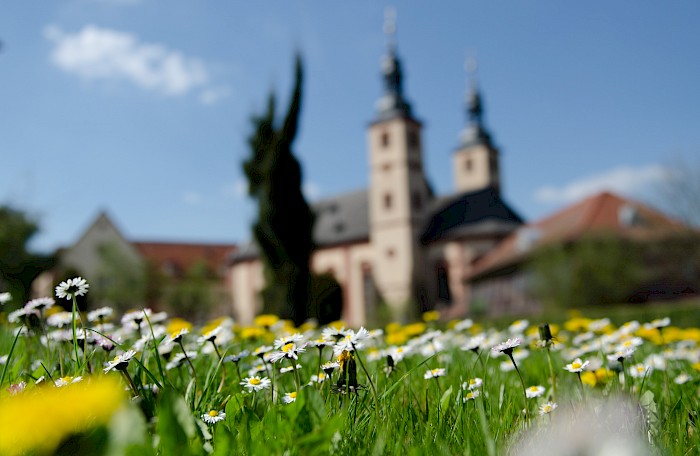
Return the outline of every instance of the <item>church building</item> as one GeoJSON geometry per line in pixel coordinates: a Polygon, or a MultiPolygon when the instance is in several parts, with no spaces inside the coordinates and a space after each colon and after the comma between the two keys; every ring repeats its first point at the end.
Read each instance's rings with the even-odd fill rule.
{"type": "MultiPolygon", "coordinates": [[[[349,326],[359,326],[375,319],[380,304],[387,306],[395,320],[407,320],[423,311],[439,308],[451,315],[460,315],[469,311],[469,288],[465,283],[474,262],[521,225],[524,220],[502,200],[499,153],[484,123],[484,104],[473,77],[467,95],[467,123],[452,154],[455,193],[448,195],[435,195],[424,170],[421,124],[403,90],[403,68],[391,35],[381,67],[383,92],[367,130],[368,188],[324,199],[313,204],[316,218],[313,236],[316,248],[311,261],[312,270],[317,273],[331,273],[343,287],[342,319],[349,326]]],[[[240,324],[250,323],[263,308],[259,293],[263,286],[262,264],[255,243],[240,246],[231,259],[229,282],[233,299],[234,316],[240,324]]]]}

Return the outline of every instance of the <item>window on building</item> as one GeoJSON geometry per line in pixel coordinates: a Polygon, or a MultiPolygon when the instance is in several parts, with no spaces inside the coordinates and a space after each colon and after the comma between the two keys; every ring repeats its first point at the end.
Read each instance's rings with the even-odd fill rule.
{"type": "Polygon", "coordinates": [[[385,173],[386,172],[390,171],[391,167],[391,165],[390,163],[386,163],[382,165],[382,169],[385,173]]]}
{"type": "Polygon", "coordinates": [[[387,147],[389,146],[390,142],[390,137],[388,132],[382,132],[380,139],[382,147],[386,148],[387,147]]]}
{"type": "Polygon", "coordinates": [[[386,250],[386,254],[388,258],[394,258],[395,256],[395,250],[392,248],[390,248],[386,250]]]}
{"type": "Polygon", "coordinates": [[[464,166],[466,171],[469,172],[472,170],[473,166],[473,164],[472,159],[468,159],[464,162],[465,164],[464,166]]]}
{"type": "Polygon", "coordinates": [[[448,273],[446,265],[442,264],[437,266],[436,270],[437,288],[437,293],[439,301],[447,303],[451,302],[450,295],[448,273]]]}
{"type": "Polygon", "coordinates": [[[383,201],[384,209],[389,209],[392,207],[393,201],[392,195],[389,193],[385,193],[383,201]]]}
{"type": "Polygon", "coordinates": [[[420,210],[422,206],[422,201],[421,194],[418,192],[414,192],[412,195],[412,206],[414,210],[420,210]]]}
{"type": "Polygon", "coordinates": [[[409,148],[418,148],[419,146],[419,138],[418,133],[414,131],[410,131],[408,134],[408,142],[409,148]]]}

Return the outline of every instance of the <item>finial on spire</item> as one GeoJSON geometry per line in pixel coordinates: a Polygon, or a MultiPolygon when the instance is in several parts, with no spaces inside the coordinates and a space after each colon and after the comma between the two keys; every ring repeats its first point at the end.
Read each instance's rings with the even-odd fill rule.
{"type": "Polygon", "coordinates": [[[469,124],[465,130],[461,134],[463,144],[469,144],[477,142],[482,143],[490,143],[490,137],[484,125],[483,112],[483,106],[479,89],[477,83],[477,74],[478,66],[475,49],[471,48],[467,50],[467,54],[464,65],[467,76],[466,107],[469,124]]]}
{"type": "Polygon", "coordinates": [[[383,28],[386,39],[387,50],[386,54],[382,59],[382,72],[384,83],[384,95],[378,102],[377,107],[381,117],[388,117],[398,115],[411,116],[411,109],[410,105],[403,97],[402,81],[403,77],[401,68],[401,64],[396,51],[396,21],[397,13],[395,8],[391,7],[386,7],[383,28]]]}
{"type": "Polygon", "coordinates": [[[391,52],[395,47],[396,25],[397,13],[396,9],[392,6],[387,6],[385,9],[383,31],[386,36],[387,47],[391,52]]]}

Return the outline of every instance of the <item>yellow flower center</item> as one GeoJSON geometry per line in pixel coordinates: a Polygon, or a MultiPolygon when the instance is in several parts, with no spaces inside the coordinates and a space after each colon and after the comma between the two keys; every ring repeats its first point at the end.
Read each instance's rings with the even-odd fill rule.
{"type": "Polygon", "coordinates": [[[475,385],[477,383],[476,380],[472,379],[470,379],[469,382],[470,385],[475,385]]]}
{"type": "Polygon", "coordinates": [[[297,392],[291,392],[290,394],[289,392],[289,397],[293,399],[296,399],[297,395],[297,392]]]}
{"type": "Polygon", "coordinates": [[[573,369],[580,369],[582,365],[581,363],[577,362],[573,362],[571,365],[573,369]]]}
{"type": "Polygon", "coordinates": [[[288,353],[294,346],[294,344],[292,343],[288,343],[282,347],[282,351],[286,353],[288,353]]]}
{"type": "Polygon", "coordinates": [[[214,410],[212,410],[207,414],[211,417],[215,417],[219,415],[218,411],[214,410]]]}
{"type": "Polygon", "coordinates": [[[532,392],[537,392],[538,390],[538,388],[534,386],[533,386],[529,388],[529,391],[532,392]]]}
{"type": "Polygon", "coordinates": [[[250,384],[253,385],[259,385],[261,382],[261,380],[257,378],[251,378],[249,381],[250,384]]]}
{"type": "Polygon", "coordinates": [[[70,383],[73,379],[73,377],[71,376],[68,376],[60,378],[60,381],[64,383],[70,383]]]}

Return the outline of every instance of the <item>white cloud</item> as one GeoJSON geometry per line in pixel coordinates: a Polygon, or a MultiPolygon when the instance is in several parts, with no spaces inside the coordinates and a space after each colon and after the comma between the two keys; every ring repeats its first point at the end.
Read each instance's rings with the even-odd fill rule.
{"type": "Polygon", "coordinates": [[[635,196],[645,192],[651,187],[658,185],[668,178],[669,170],[661,165],[656,164],[639,167],[622,166],[600,173],[578,179],[561,187],[551,186],[543,186],[535,191],[535,200],[541,203],[570,203],[602,191],[610,191],[628,196],[635,196]]]}
{"type": "Polygon", "coordinates": [[[178,96],[186,94],[195,89],[202,90],[202,102],[209,105],[229,93],[226,87],[213,87],[209,84],[211,78],[207,67],[200,59],[183,55],[180,51],[169,49],[163,45],[142,42],[134,34],[99,27],[94,25],[86,25],[83,29],[75,33],[68,33],[55,26],[45,27],[44,35],[53,45],[50,58],[51,62],[65,72],[77,75],[85,80],[120,80],[127,81],[142,89],[156,92],[168,96],[178,96]]]}

